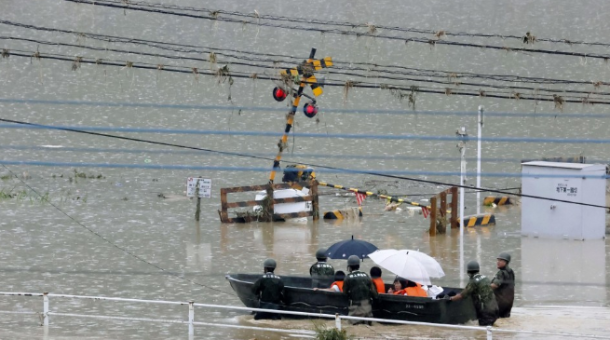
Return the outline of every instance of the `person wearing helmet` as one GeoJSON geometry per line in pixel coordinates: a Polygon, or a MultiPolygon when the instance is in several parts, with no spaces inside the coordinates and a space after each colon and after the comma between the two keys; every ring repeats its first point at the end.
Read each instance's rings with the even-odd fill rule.
{"type": "MultiPolygon", "coordinates": [[[[347,296],[350,301],[349,311],[348,316],[373,317],[371,300],[376,299],[378,295],[376,287],[369,276],[365,273],[360,271],[360,259],[357,255],[352,255],[348,258],[347,265],[348,273],[344,280],[343,291],[347,296]]],[[[349,321],[353,324],[366,323],[363,321],[351,320],[349,321]]]]}
{"type": "Polygon", "coordinates": [[[335,271],[332,265],[326,262],[327,258],[325,248],[319,248],[316,253],[316,257],[318,261],[311,266],[309,271],[312,278],[312,288],[329,288],[331,284],[334,280],[335,271]]]}
{"type": "Polygon", "coordinates": [[[509,266],[511,259],[511,255],[505,252],[498,254],[497,261],[497,268],[499,269],[495,276],[491,282],[491,286],[494,292],[499,308],[499,318],[506,318],[510,317],[510,313],[513,305],[514,299],[515,275],[513,271],[509,266]]]}
{"type": "MultiPolygon", "coordinates": [[[[275,275],[274,271],[277,265],[275,260],[271,259],[264,260],[264,275],[255,282],[252,288],[253,293],[259,299],[259,308],[279,310],[284,297],[283,295],[284,291],[284,284],[279,276],[275,275]]],[[[280,315],[276,313],[260,312],[256,312],[254,318],[255,320],[264,319],[281,319],[280,315]]]]}
{"type": "Polygon", "coordinates": [[[454,296],[450,297],[451,301],[459,300],[465,297],[471,297],[474,303],[479,325],[484,326],[491,326],[497,320],[499,312],[497,303],[493,292],[491,288],[491,284],[489,279],[479,273],[480,269],[479,263],[475,261],[470,261],[467,265],[467,271],[470,278],[468,283],[462,292],[454,296]]]}

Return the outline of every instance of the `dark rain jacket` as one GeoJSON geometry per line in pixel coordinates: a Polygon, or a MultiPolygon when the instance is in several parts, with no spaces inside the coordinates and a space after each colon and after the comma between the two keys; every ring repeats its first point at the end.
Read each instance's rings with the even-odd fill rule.
{"type": "Polygon", "coordinates": [[[331,283],[334,281],[334,270],[333,266],[328,263],[324,262],[317,262],[310,267],[310,274],[312,278],[312,288],[329,288],[331,283]]]}
{"type": "Polygon", "coordinates": [[[279,305],[283,301],[284,285],[280,277],[271,272],[267,272],[260,278],[255,282],[252,288],[253,293],[257,296],[261,303],[270,303],[279,305]]]}
{"type": "Polygon", "coordinates": [[[357,270],[351,272],[347,274],[344,280],[343,291],[348,297],[351,301],[352,304],[358,304],[364,300],[369,301],[369,300],[377,298],[378,294],[375,286],[371,279],[366,273],[357,270]]]}
{"type": "Polygon", "coordinates": [[[497,320],[499,312],[497,303],[492,289],[490,280],[487,277],[477,273],[470,278],[469,282],[461,294],[464,298],[469,296],[472,298],[479,322],[479,325],[485,325],[483,326],[492,325],[497,320]]]}
{"type": "Polygon", "coordinates": [[[494,291],[495,296],[499,309],[499,317],[510,317],[510,313],[513,305],[515,292],[515,275],[512,269],[507,265],[504,268],[499,270],[494,277],[491,282],[499,286],[494,291]]]}

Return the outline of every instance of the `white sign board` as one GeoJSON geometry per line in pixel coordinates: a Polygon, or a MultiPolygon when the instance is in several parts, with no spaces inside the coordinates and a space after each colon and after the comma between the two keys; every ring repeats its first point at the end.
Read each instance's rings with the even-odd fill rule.
{"type": "Polygon", "coordinates": [[[188,177],[187,180],[187,186],[186,193],[188,197],[194,197],[196,192],[197,182],[199,185],[199,197],[204,198],[211,198],[211,192],[212,186],[211,179],[198,178],[194,177],[188,177]]]}

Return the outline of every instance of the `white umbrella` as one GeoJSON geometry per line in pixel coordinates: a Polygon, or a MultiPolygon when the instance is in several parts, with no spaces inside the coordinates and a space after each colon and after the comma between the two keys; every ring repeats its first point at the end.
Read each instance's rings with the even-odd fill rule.
{"type": "Polygon", "coordinates": [[[417,251],[405,249],[403,250],[388,249],[377,251],[368,255],[369,258],[382,267],[397,275],[422,284],[431,285],[430,277],[439,278],[445,275],[440,265],[435,259],[424,253],[417,251]]]}

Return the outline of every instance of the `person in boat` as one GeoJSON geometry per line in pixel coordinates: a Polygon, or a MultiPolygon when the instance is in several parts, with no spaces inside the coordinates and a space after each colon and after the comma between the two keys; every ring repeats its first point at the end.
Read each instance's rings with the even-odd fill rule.
{"type": "MultiPolygon", "coordinates": [[[[279,276],[274,274],[277,265],[275,260],[271,259],[264,260],[264,275],[255,282],[252,288],[253,293],[259,300],[259,308],[279,310],[284,297],[284,284],[279,276]]],[[[281,319],[280,314],[264,312],[256,312],[254,318],[255,320],[264,319],[281,319]]]]}
{"type": "Polygon", "coordinates": [[[342,271],[337,271],[335,274],[335,280],[332,284],[331,282],[330,288],[313,288],[314,291],[322,290],[326,291],[337,292],[343,292],[343,286],[346,273],[342,271]]]}
{"type": "Polygon", "coordinates": [[[494,292],[499,309],[499,318],[506,318],[510,317],[510,313],[513,305],[514,299],[515,275],[513,271],[509,266],[511,259],[511,255],[505,252],[498,254],[497,261],[497,268],[499,269],[495,276],[491,282],[491,286],[494,292]]]}
{"type": "Polygon", "coordinates": [[[378,293],[385,293],[385,285],[381,277],[382,273],[382,269],[377,266],[373,266],[370,270],[370,275],[373,282],[374,283],[378,293]]]}
{"type": "Polygon", "coordinates": [[[468,283],[462,292],[454,296],[450,297],[450,301],[454,301],[459,300],[465,297],[471,296],[473,301],[479,323],[482,326],[492,326],[497,319],[499,315],[498,305],[491,287],[491,284],[489,279],[479,273],[480,269],[478,262],[474,261],[470,261],[467,265],[467,271],[470,278],[468,283]]]}
{"type": "MultiPolygon", "coordinates": [[[[372,317],[372,300],[377,298],[378,294],[376,288],[371,279],[366,273],[359,270],[360,266],[360,258],[355,255],[351,255],[347,261],[347,265],[348,273],[345,278],[343,286],[344,294],[346,294],[350,302],[348,316],[368,317],[372,317]]],[[[349,320],[353,324],[365,323],[364,321],[354,320],[349,320]]]]}
{"type": "Polygon", "coordinates": [[[390,287],[387,294],[402,295],[411,296],[428,297],[426,292],[419,283],[400,277],[396,277],[394,281],[394,288],[390,287]]]}
{"type": "Polygon", "coordinates": [[[312,278],[312,288],[328,288],[333,281],[335,273],[334,269],[332,265],[326,262],[327,258],[326,253],[326,249],[321,248],[316,251],[316,257],[318,261],[311,266],[309,271],[312,278]]]}

